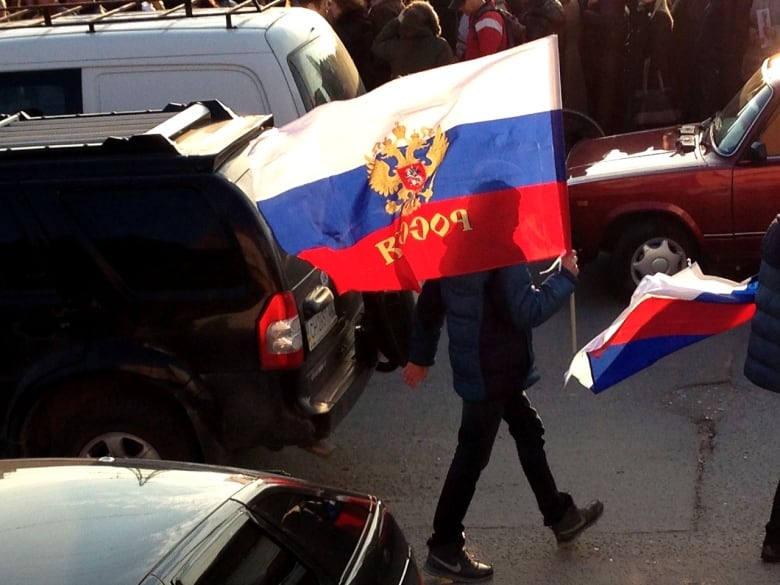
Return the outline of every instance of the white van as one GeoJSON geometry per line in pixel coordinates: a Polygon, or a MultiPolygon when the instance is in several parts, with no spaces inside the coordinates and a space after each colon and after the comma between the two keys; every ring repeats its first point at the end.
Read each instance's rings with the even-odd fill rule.
{"type": "Polygon", "coordinates": [[[305,8],[265,7],[250,1],[228,9],[192,8],[189,2],[174,9],[154,12],[124,11],[88,15],[60,14],[26,20],[0,20],[0,114],[23,110],[32,115],[51,115],[159,108],[170,102],[217,99],[240,114],[273,113],[275,125],[283,125],[324,102],[351,98],[365,91],[351,58],[327,21],[314,11],[305,8]]]}

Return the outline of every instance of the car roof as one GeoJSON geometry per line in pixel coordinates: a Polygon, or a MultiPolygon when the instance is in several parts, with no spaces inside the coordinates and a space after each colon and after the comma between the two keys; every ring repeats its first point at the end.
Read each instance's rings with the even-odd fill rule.
{"type": "Polygon", "coordinates": [[[41,460],[9,459],[0,461],[0,548],[3,558],[14,560],[3,564],[2,581],[8,583],[139,583],[167,553],[199,524],[244,489],[254,493],[275,476],[228,468],[145,460],[108,460],[75,459],[41,460]]]}
{"type": "Polygon", "coordinates": [[[272,125],[272,115],[238,116],[218,101],[212,100],[188,104],[172,104],[161,110],[84,114],[42,117],[29,117],[21,113],[0,120],[0,162],[35,161],[77,156],[86,157],[109,157],[115,162],[119,154],[128,159],[152,156],[162,159],[167,158],[174,164],[188,156],[197,156],[210,162],[199,165],[204,169],[213,170],[233,153],[272,125]]]}
{"type": "Polygon", "coordinates": [[[154,12],[135,11],[110,15],[69,15],[58,17],[48,26],[38,20],[0,21],[0,62],[4,72],[25,71],[32,69],[56,69],[65,67],[121,65],[142,59],[164,61],[170,58],[189,59],[195,63],[205,56],[263,53],[270,51],[268,35],[290,40],[297,46],[315,31],[320,31],[327,22],[316,12],[305,8],[277,6],[281,0],[276,0],[257,9],[243,3],[236,9],[217,9],[193,8],[191,17],[186,15],[182,3],[177,10],[154,12]]]}
{"type": "Polygon", "coordinates": [[[229,9],[215,8],[194,8],[190,0],[186,0],[172,9],[161,11],[144,12],[128,5],[129,9],[119,11],[113,10],[106,14],[54,13],[47,22],[45,15],[23,20],[0,20],[0,39],[24,37],[51,37],[89,32],[114,31],[154,31],[167,30],[171,31],[193,29],[202,31],[211,29],[218,30],[241,28],[268,29],[289,10],[279,0],[257,8],[253,2],[242,2],[240,6],[229,9]]]}

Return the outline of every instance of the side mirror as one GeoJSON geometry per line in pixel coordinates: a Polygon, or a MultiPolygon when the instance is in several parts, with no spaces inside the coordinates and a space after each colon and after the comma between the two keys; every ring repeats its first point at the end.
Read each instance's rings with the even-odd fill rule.
{"type": "Polygon", "coordinates": [[[766,145],[761,141],[754,141],[750,146],[748,150],[747,157],[750,161],[758,163],[765,163],[767,159],[767,154],[766,145]]]}

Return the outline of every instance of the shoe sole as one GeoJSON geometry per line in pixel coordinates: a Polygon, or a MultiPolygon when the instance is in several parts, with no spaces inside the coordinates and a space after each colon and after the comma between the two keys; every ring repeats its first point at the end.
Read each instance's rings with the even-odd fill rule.
{"type": "Polygon", "coordinates": [[[424,571],[433,576],[446,579],[451,582],[472,583],[483,582],[492,579],[493,575],[492,573],[481,577],[467,577],[447,571],[443,569],[439,569],[431,565],[426,562],[423,567],[424,571]]]}
{"type": "Polygon", "coordinates": [[[561,539],[556,533],[556,538],[558,546],[565,546],[571,544],[576,541],[579,536],[587,529],[597,523],[603,514],[604,508],[603,503],[598,514],[591,521],[587,521],[569,536],[561,539]]]}

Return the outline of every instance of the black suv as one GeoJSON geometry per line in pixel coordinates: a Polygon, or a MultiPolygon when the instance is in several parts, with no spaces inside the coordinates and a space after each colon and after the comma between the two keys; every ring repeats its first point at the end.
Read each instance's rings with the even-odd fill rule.
{"type": "Polygon", "coordinates": [[[412,298],[406,294],[338,294],[326,274],[280,249],[252,198],[252,178],[247,156],[252,140],[272,125],[271,116],[237,116],[218,102],[200,102],[156,111],[31,118],[22,113],[0,120],[0,379],[0,440],[3,456],[126,456],[221,462],[233,451],[259,445],[316,447],[355,403],[383,354],[392,364],[402,362],[412,298]]]}

